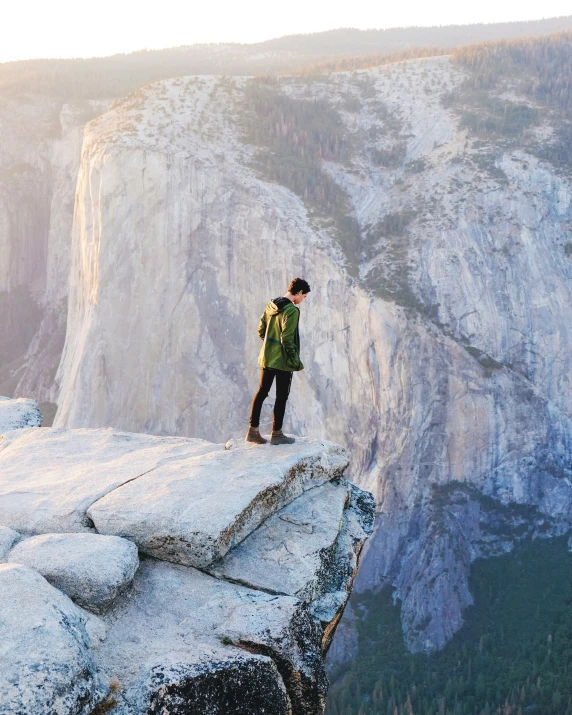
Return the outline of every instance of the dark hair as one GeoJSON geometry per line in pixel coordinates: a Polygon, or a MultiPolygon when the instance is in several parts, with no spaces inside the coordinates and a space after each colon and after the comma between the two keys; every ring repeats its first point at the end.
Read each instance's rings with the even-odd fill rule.
{"type": "Polygon", "coordinates": [[[311,289],[308,283],[303,279],[298,277],[293,279],[290,283],[288,287],[289,292],[294,295],[302,291],[303,295],[309,293],[311,289]]]}

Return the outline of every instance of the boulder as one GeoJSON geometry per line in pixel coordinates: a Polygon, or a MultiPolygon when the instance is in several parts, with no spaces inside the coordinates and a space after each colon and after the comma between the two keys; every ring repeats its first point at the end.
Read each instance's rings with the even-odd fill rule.
{"type": "Polygon", "coordinates": [[[19,533],[10,528],[4,526],[0,526],[0,561],[3,561],[12,547],[19,537],[19,533]]]}
{"type": "Polygon", "coordinates": [[[104,627],[97,618],[81,610],[66,596],[53,587],[38,573],[22,565],[9,563],[0,565],[0,702],[2,715],[88,715],[105,692],[98,678],[89,649],[104,632],[104,627]]]}
{"type": "Polygon", "coordinates": [[[39,427],[42,423],[42,414],[37,404],[34,400],[21,398],[16,399],[0,396],[0,435],[9,431],[29,427],[39,427]]]}
{"type": "Polygon", "coordinates": [[[6,433],[0,441],[0,523],[22,532],[37,534],[88,531],[92,525],[85,515],[88,507],[110,491],[127,482],[148,473],[171,460],[181,460],[211,451],[223,450],[223,447],[198,439],[154,436],[121,432],[110,429],[81,429],[73,430],[45,428],[18,430],[6,433]]]}
{"type": "Polygon", "coordinates": [[[301,438],[295,444],[282,447],[260,447],[215,451],[182,461],[168,463],[112,491],[89,508],[88,514],[99,532],[127,537],[135,542],[144,553],[169,561],[204,568],[216,561],[247,536],[263,521],[307,490],[341,476],[348,463],[347,451],[333,443],[301,438]]]}
{"type": "Polygon", "coordinates": [[[268,715],[291,715],[290,701],[284,683],[273,660],[269,657],[218,644],[197,643],[193,652],[178,653],[174,652],[163,658],[160,664],[150,667],[142,676],[121,698],[121,705],[113,711],[113,715],[145,715],[150,712],[173,713],[208,713],[212,715],[252,715],[259,712],[268,715]]]}
{"type": "MultiPolygon", "coordinates": [[[[145,558],[135,577],[131,597],[115,605],[103,618],[111,625],[108,639],[94,654],[99,666],[108,679],[115,679],[121,685],[118,697],[133,703],[154,697],[160,702],[162,682],[156,674],[175,657],[178,664],[192,664],[194,659],[205,663],[207,672],[211,652],[215,674],[219,668],[220,650],[222,646],[232,660],[244,651],[265,656],[273,661],[286,687],[294,715],[322,715],[327,686],[320,646],[322,632],[303,604],[293,597],[273,595],[217,579],[193,568],[145,558]]],[[[185,710],[182,705],[179,712],[211,712],[190,708],[185,710]]],[[[276,691],[275,675],[270,676],[270,687],[276,691]]],[[[225,714],[233,710],[212,710],[225,714]]]]}
{"type": "Polygon", "coordinates": [[[37,536],[23,540],[12,549],[8,556],[10,562],[19,563],[36,570],[54,586],[65,593],[77,603],[87,609],[100,613],[107,609],[132,581],[139,564],[137,547],[132,542],[118,537],[87,533],[49,534],[37,536]]]}

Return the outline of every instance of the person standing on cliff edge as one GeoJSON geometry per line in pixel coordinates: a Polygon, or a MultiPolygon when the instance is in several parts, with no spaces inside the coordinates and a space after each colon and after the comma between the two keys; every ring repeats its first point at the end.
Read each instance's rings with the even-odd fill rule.
{"type": "Polygon", "coordinates": [[[273,415],[273,423],[270,443],[274,445],[295,443],[295,438],[284,435],[282,427],[286,404],[289,394],[293,372],[304,368],[300,359],[299,318],[299,305],[306,297],[310,291],[310,285],[302,278],[293,278],[285,295],[271,300],[267,305],[258,325],[258,333],[263,342],[258,359],[261,371],[259,388],[252,403],[249,427],[245,440],[259,444],[264,444],[268,441],[261,435],[259,429],[260,415],[263,403],[268,395],[274,379],[276,379],[276,397],[273,415]]]}

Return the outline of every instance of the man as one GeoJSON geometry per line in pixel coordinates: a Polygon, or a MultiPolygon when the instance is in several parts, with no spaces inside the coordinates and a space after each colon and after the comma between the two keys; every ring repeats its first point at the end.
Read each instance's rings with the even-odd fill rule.
{"type": "Polygon", "coordinates": [[[310,286],[304,279],[296,278],[291,281],[285,296],[269,301],[259,323],[258,332],[263,342],[258,359],[261,370],[259,390],[253,399],[249,427],[245,441],[264,445],[267,441],[259,432],[260,414],[264,400],[268,395],[274,379],[276,379],[276,399],[274,407],[272,432],[270,441],[273,445],[295,443],[295,438],[284,435],[282,425],[293,372],[304,369],[300,357],[300,345],[298,325],[299,321],[299,305],[310,292],[310,286]]]}

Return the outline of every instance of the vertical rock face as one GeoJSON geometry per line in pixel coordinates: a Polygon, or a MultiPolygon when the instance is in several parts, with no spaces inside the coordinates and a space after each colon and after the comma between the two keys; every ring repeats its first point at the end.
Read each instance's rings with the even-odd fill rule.
{"type": "MultiPolygon", "coordinates": [[[[282,186],[259,179],[250,167],[252,150],[241,142],[235,122],[244,81],[231,90],[215,79],[171,81],[155,85],[89,125],[85,137],[76,199],[67,340],[60,368],[59,425],[118,427],[222,439],[241,432],[256,379],[257,320],[266,298],[281,292],[292,275],[305,275],[313,289],[300,318],[307,369],[296,376],[288,419],[295,431],[333,437],[352,446],[353,472],[376,496],[382,515],[358,583],[375,589],[390,580],[398,589],[408,642],[412,649],[438,648],[459,625],[470,595],[460,587],[475,549],[458,563],[452,555],[460,537],[453,535],[439,552],[427,557],[436,573],[409,568],[412,534],[424,533],[434,490],[450,482],[462,482],[503,503],[529,504],[562,528],[570,517],[568,379],[567,336],[570,264],[562,248],[563,228],[571,213],[569,186],[530,156],[524,173],[521,153],[499,155],[497,164],[509,184],[484,176],[457,159],[471,156],[453,115],[440,105],[440,95],[463,80],[444,58],[350,76],[341,75],[329,86],[316,84],[311,91],[337,105],[348,128],[358,138],[376,129],[382,150],[390,142],[407,141],[402,167],[393,170],[371,166],[371,146],[364,144],[348,165],[330,164],[327,169],[350,198],[362,228],[411,206],[418,211],[410,227],[409,279],[431,320],[376,297],[365,285],[376,261],[360,263],[358,281],[350,279],[339,246],[314,222],[299,199],[282,186]],[[410,139],[389,136],[388,120],[378,120],[375,102],[380,100],[410,139]],[[357,114],[344,111],[346,96],[359,96],[361,81],[371,87],[357,114]],[[439,597],[432,598],[428,582],[450,569],[439,597]],[[460,195],[458,186],[474,183],[471,190],[460,195]],[[422,159],[426,171],[416,174],[414,168],[422,159]]],[[[283,81],[282,92],[302,99],[300,83],[283,81]]],[[[383,235],[377,249],[383,259],[383,235]]]]}
{"type": "MultiPolygon", "coordinates": [[[[482,552],[478,535],[491,524],[489,510],[478,507],[481,499],[494,499],[494,511],[516,505],[529,508],[526,525],[541,534],[558,533],[569,525],[571,504],[569,338],[572,265],[564,248],[572,212],[570,182],[521,149],[479,146],[440,100],[464,78],[445,58],[430,58],[309,83],[299,78],[283,79],[277,91],[291,100],[322,99],[337,110],[353,147],[351,156],[320,163],[347,199],[349,216],[360,225],[360,245],[352,252],[316,206],[255,172],[259,151],[242,140],[248,79],[182,78],[151,85],[86,126],[75,202],[66,342],[56,381],[59,385],[57,426],[108,427],[224,440],[243,431],[256,382],[257,322],[266,300],[284,291],[290,277],[302,274],[313,287],[300,316],[305,370],[295,376],[287,420],[294,432],[337,440],[352,448],[352,475],[375,494],[380,515],[357,585],[361,588],[397,587],[407,644],[415,651],[439,648],[462,623],[462,609],[471,601],[465,580],[470,561],[482,552]],[[468,536],[440,517],[439,508],[454,511],[458,484],[470,490],[468,536]],[[429,541],[438,532],[439,549],[429,541]]],[[[511,546],[492,532],[487,553],[511,546]]]]}
{"type": "Polygon", "coordinates": [[[7,362],[12,366],[0,371],[0,393],[5,390],[18,396],[34,397],[38,401],[53,402],[56,395],[54,380],[65,337],[70,247],[75,193],[84,123],[107,106],[108,102],[73,102],[65,104],[41,97],[33,97],[21,102],[10,100],[5,102],[0,110],[3,140],[0,147],[0,247],[4,258],[0,267],[0,324],[4,341],[0,349],[0,368],[7,362]],[[14,321],[5,325],[1,322],[10,316],[17,316],[14,321]]]}

